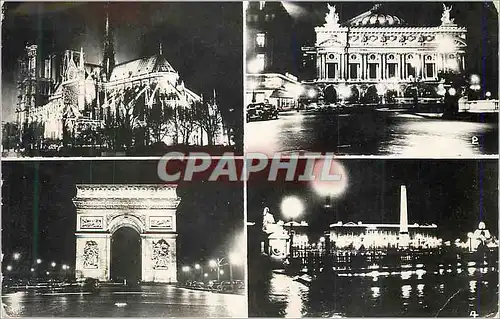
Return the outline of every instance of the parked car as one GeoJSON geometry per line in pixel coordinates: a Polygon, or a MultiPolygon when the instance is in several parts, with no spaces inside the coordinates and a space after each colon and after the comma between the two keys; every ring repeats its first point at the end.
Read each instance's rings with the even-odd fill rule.
{"type": "Polygon", "coordinates": [[[80,284],[81,286],[81,290],[85,292],[87,292],[96,293],[100,291],[101,287],[99,280],[94,278],[85,278],[85,280],[80,284]]]}
{"type": "Polygon", "coordinates": [[[278,112],[277,108],[273,105],[269,103],[253,103],[248,105],[246,110],[247,112],[247,122],[249,122],[253,120],[262,120],[277,119],[278,117],[278,112]]]}
{"type": "Polygon", "coordinates": [[[207,288],[216,290],[217,288],[220,284],[221,282],[216,280],[212,280],[208,282],[207,287],[207,288]]]}

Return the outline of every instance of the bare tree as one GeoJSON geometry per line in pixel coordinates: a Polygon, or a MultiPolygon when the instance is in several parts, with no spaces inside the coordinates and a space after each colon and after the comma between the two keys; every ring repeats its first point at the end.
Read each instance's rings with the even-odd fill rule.
{"type": "Polygon", "coordinates": [[[204,100],[200,102],[195,102],[194,105],[197,122],[200,127],[207,135],[208,145],[214,145],[216,137],[220,130],[221,126],[223,122],[222,116],[218,108],[217,104],[213,101],[208,102],[204,100]]]}

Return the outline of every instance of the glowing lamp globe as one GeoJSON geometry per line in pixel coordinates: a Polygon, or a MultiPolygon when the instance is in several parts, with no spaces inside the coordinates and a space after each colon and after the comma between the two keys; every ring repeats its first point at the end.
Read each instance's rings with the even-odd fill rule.
{"type": "Polygon", "coordinates": [[[289,218],[294,219],[296,218],[303,212],[304,208],[302,201],[298,198],[294,196],[290,196],[284,198],[281,204],[281,210],[283,214],[284,215],[289,218]]]}
{"type": "Polygon", "coordinates": [[[310,183],[314,191],[319,195],[325,197],[338,197],[344,193],[348,184],[348,177],[347,172],[341,163],[337,161],[320,159],[322,160],[316,161],[313,172],[316,179],[310,183]]]}

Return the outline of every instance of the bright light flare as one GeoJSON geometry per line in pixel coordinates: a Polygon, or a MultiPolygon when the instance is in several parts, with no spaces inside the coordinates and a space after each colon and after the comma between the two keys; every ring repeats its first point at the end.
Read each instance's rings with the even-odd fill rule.
{"type": "Polygon", "coordinates": [[[284,216],[289,217],[287,218],[293,219],[297,218],[304,210],[304,206],[302,202],[298,197],[294,196],[288,196],[283,199],[281,203],[281,210],[284,216]]]}
{"type": "Polygon", "coordinates": [[[217,267],[217,263],[216,261],[212,259],[212,260],[209,261],[209,265],[212,269],[213,268],[217,267]]]}
{"type": "Polygon", "coordinates": [[[449,36],[443,36],[440,40],[437,49],[439,53],[451,53],[455,51],[456,49],[456,47],[455,42],[453,38],[449,36]]]}
{"type": "Polygon", "coordinates": [[[262,72],[264,68],[264,60],[260,59],[252,59],[248,64],[248,69],[250,73],[252,73],[256,74],[262,72]]]}
{"type": "Polygon", "coordinates": [[[243,256],[241,254],[234,252],[230,254],[229,255],[229,260],[230,264],[235,265],[241,265],[243,262],[243,256]]]}
{"type": "Polygon", "coordinates": [[[351,93],[351,89],[347,86],[343,85],[338,88],[338,92],[341,98],[342,98],[346,99],[350,97],[351,93]]]}
{"type": "Polygon", "coordinates": [[[21,253],[14,253],[13,256],[14,260],[19,260],[21,255],[19,254],[21,253]]]}
{"type": "Polygon", "coordinates": [[[472,84],[478,84],[480,83],[480,79],[479,75],[475,74],[472,74],[470,78],[471,85],[472,84]]]}
{"type": "Polygon", "coordinates": [[[317,93],[316,92],[314,89],[309,89],[307,92],[308,97],[312,99],[313,98],[315,98],[317,93]]]}
{"type": "Polygon", "coordinates": [[[341,163],[337,161],[320,159],[320,160],[316,161],[313,173],[316,179],[310,183],[314,191],[319,195],[325,197],[337,197],[343,194],[347,188],[348,184],[348,177],[347,172],[341,163]],[[335,175],[341,177],[337,180],[322,180],[320,177],[325,175],[324,172],[329,169],[329,175],[335,175]]]}

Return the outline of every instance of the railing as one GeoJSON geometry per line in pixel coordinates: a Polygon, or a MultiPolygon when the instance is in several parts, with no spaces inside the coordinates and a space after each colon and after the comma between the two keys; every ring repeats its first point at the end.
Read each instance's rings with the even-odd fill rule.
{"type": "Polygon", "coordinates": [[[459,112],[480,113],[495,113],[499,111],[499,100],[475,100],[469,101],[463,100],[459,100],[459,112]]]}

